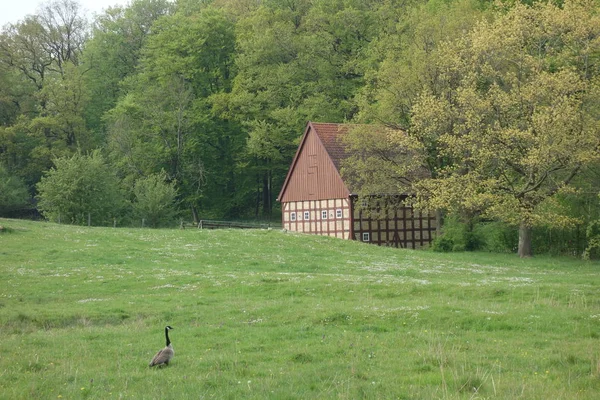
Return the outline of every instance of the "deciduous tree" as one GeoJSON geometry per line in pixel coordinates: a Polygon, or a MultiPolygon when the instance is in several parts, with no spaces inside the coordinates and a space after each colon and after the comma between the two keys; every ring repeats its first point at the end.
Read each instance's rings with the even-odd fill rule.
{"type": "Polygon", "coordinates": [[[232,57],[235,46],[234,23],[223,12],[202,6],[199,10],[185,10],[164,18],[154,25],[154,32],[142,49],[142,57],[137,74],[127,80],[127,93],[108,114],[109,128],[109,145],[113,155],[121,166],[127,168],[123,173],[144,176],[165,170],[170,180],[176,182],[184,204],[190,208],[195,219],[199,207],[208,208],[215,207],[226,213],[235,192],[236,149],[243,144],[234,124],[213,115],[210,97],[228,91],[231,86],[232,57]]]}
{"type": "Polygon", "coordinates": [[[439,135],[437,143],[442,149],[442,155],[454,161],[440,170],[438,176],[422,182],[421,197],[429,207],[476,211],[488,218],[498,219],[519,226],[519,256],[531,256],[531,228],[542,223],[563,228],[574,221],[545,205],[557,194],[570,188],[574,178],[589,164],[600,157],[600,136],[597,101],[599,92],[600,20],[595,1],[566,1],[561,8],[553,4],[537,3],[532,6],[516,4],[493,22],[481,22],[463,38],[447,44],[442,50],[438,65],[446,82],[439,93],[424,92],[412,110],[412,129],[419,133],[434,132],[439,135]]]}

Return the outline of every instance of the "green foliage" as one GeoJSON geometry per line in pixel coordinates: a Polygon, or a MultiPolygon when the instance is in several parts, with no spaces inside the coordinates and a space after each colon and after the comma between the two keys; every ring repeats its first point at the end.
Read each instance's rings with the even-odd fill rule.
{"type": "Polygon", "coordinates": [[[584,252],[584,259],[600,259],[600,221],[594,221],[589,223],[586,230],[586,236],[588,244],[584,252]]]}
{"type": "MultiPolygon", "coordinates": [[[[535,2],[464,0],[201,0],[135,0],[125,6],[115,6],[96,16],[91,31],[76,1],[50,1],[22,21],[3,27],[0,33],[0,163],[23,181],[32,194],[54,159],[70,158],[74,153],[98,150],[107,155],[106,162],[128,188],[141,178],[165,171],[169,182],[175,182],[181,207],[192,212],[186,219],[213,218],[262,218],[276,215],[278,205],[274,204],[307,121],[373,123],[382,130],[355,129],[348,143],[355,154],[342,173],[363,196],[378,192],[420,193],[420,205],[434,209],[450,209],[507,223],[535,225],[542,249],[557,249],[556,240],[577,241],[577,253],[585,250],[585,227],[598,218],[584,193],[597,193],[597,175],[586,172],[597,157],[598,86],[598,7],[595,1],[535,2]],[[566,184],[581,190],[565,191],[566,184]],[[420,178],[433,178],[422,185],[420,178]]],[[[500,234],[492,248],[503,247],[500,234]]]]}
{"type": "Polygon", "coordinates": [[[11,211],[18,210],[25,207],[28,203],[29,197],[30,197],[26,186],[22,180],[8,171],[1,163],[0,166],[0,216],[7,216],[11,211]]]}
{"type": "Polygon", "coordinates": [[[103,133],[105,129],[104,113],[114,107],[124,88],[122,84],[128,77],[134,74],[139,62],[142,48],[146,42],[156,20],[173,12],[174,5],[166,0],[135,0],[127,7],[110,7],[104,13],[97,16],[90,39],[86,42],[86,49],[82,56],[82,63],[86,69],[84,77],[86,81],[86,88],[90,101],[85,111],[85,115],[89,128],[98,133],[103,133]]]}
{"type": "MultiPolygon", "coordinates": [[[[583,254],[583,258],[588,260],[591,259],[596,259],[600,258],[600,219],[596,219],[589,222],[587,226],[586,233],[587,245],[583,254]]],[[[600,198],[600,193],[597,197],[600,198]]]]}
{"type": "Polygon", "coordinates": [[[190,15],[183,12],[161,18],[154,26],[154,33],[142,47],[138,73],[127,80],[127,93],[107,115],[109,133],[108,141],[111,157],[129,181],[164,170],[170,180],[175,182],[183,203],[196,214],[198,209],[206,210],[217,209],[223,214],[232,206],[232,193],[236,193],[238,166],[237,161],[244,139],[235,123],[213,116],[209,98],[229,90],[231,85],[231,67],[235,41],[233,22],[222,12],[208,8],[202,8],[190,15]]]}
{"type": "Polygon", "coordinates": [[[154,174],[136,181],[133,190],[134,199],[132,205],[135,216],[138,220],[143,218],[146,225],[154,228],[162,226],[168,226],[173,224],[177,211],[176,203],[177,193],[175,186],[175,182],[166,182],[167,177],[163,170],[163,173],[154,174]]]}
{"type": "Polygon", "coordinates": [[[442,234],[434,239],[431,249],[438,252],[487,251],[497,253],[510,253],[515,251],[518,241],[517,233],[514,228],[499,221],[477,221],[473,219],[464,220],[454,214],[444,218],[442,230],[442,234]]]}
{"type": "Polygon", "coordinates": [[[41,212],[48,220],[64,222],[74,224],[86,224],[90,217],[92,225],[107,225],[112,223],[114,218],[121,214],[124,204],[124,198],[120,189],[120,182],[99,151],[95,151],[89,155],[78,153],[70,157],[59,158],[54,161],[55,167],[48,171],[37,185],[38,193],[38,207],[41,212]]]}
{"type": "Polygon", "coordinates": [[[46,79],[44,86],[39,92],[38,96],[44,105],[44,110],[37,117],[32,119],[30,126],[34,128],[34,134],[47,139],[45,144],[69,149],[92,150],[98,145],[91,136],[86,126],[84,115],[84,110],[87,106],[88,98],[83,78],[84,70],[66,61],[62,67],[63,73],[46,79]]]}
{"type": "Polygon", "coordinates": [[[499,221],[489,221],[487,222],[480,222],[475,225],[474,230],[474,235],[479,238],[480,245],[479,250],[486,251],[497,253],[514,253],[517,248],[518,242],[518,232],[511,226],[499,221]]]}
{"type": "Polygon", "coordinates": [[[410,123],[412,108],[422,90],[430,90],[436,93],[441,90],[442,72],[438,67],[439,47],[449,40],[459,39],[480,20],[489,16],[490,12],[477,0],[448,1],[444,0],[431,0],[423,2],[418,1],[410,2],[408,7],[397,1],[382,2],[377,22],[384,34],[378,35],[368,49],[367,57],[370,61],[366,79],[357,99],[360,106],[357,120],[364,123],[378,123],[393,127],[407,128],[410,123]]]}
{"type": "Polygon", "coordinates": [[[520,227],[519,255],[531,256],[531,243],[529,233],[534,226],[570,227],[578,222],[549,204],[556,196],[569,190],[583,166],[595,163],[600,159],[596,103],[599,71],[580,60],[600,54],[600,47],[594,38],[600,35],[600,19],[594,11],[595,2],[566,2],[562,9],[552,4],[538,3],[530,7],[518,4],[492,22],[482,22],[463,38],[449,43],[441,49],[438,63],[443,79],[440,94],[430,90],[423,93],[413,108],[412,128],[421,134],[438,133],[437,144],[442,148],[441,155],[452,161],[438,170],[438,176],[422,182],[421,199],[431,208],[476,213],[520,227]],[[578,28],[586,25],[584,32],[578,28]]]}
{"type": "MultiPolygon", "coordinates": [[[[381,5],[379,19],[384,35],[377,36],[369,47],[367,55],[371,62],[367,69],[365,83],[356,98],[360,107],[356,119],[360,122],[377,126],[376,130],[366,125],[352,130],[346,139],[351,155],[342,165],[342,174],[353,189],[363,195],[391,192],[406,193],[418,193],[419,179],[437,176],[439,170],[449,162],[441,153],[443,148],[437,140],[449,122],[442,118],[436,119],[437,125],[435,129],[419,130],[410,128],[413,107],[419,98],[419,93],[426,91],[437,93],[441,90],[442,72],[438,66],[440,49],[447,41],[460,38],[480,20],[488,14],[478,1],[467,1],[454,2],[440,1],[416,2],[405,10],[396,2],[387,2],[381,5]]],[[[443,115],[439,109],[431,110],[432,115],[443,115]]],[[[439,243],[446,240],[439,237],[439,243]]],[[[454,247],[450,244],[444,247],[454,247]]]]}
{"type": "Polygon", "coordinates": [[[481,249],[485,243],[483,238],[476,234],[473,225],[473,221],[463,222],[456,216],[450,216],[445,218],[441,235],[435,238],[432,244],[432,250],[440,252],[452,252],[473,251],[481,249]]]}
{"type": "Polygon", "coordinates": [[[236,75],[230,95],[216,98],[215,106],[221,115],[235,119],[243,125],[248,134],[246,162],[250,173],[256,174],[256,190],[265,214],[269,216],[277,190],[282,184],[297,146],[297,142],[308,120],[338,122],[351,119],[357,110],[353,99],[363,83],[364,69],[362,55],[377,32],[375,14],[369,3],[358,1],[300,1],[291,2],[268,2],[242,16],[237,23],[236,75]]]}

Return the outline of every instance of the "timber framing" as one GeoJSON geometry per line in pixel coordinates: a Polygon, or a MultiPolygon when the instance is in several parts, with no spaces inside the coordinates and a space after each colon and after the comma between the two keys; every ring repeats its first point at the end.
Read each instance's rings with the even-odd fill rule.
{"type": "Polygon", "coordinates": [[[411,208],[408,195],[373,195],[366,198],[359,198],[342,179],[340,172],[341,163],[348,157],[345,144],[341,139],[354,126],[347,124],[314,123],[309,121],[277,200],[282,203],[282,222],[283,228],[291,231],[335,237],[348,240],[356,240],[380,245],[414,249],[423,247],[429,244],[435,235],[436,223],[434,214],[421,213],[411,208]]]}

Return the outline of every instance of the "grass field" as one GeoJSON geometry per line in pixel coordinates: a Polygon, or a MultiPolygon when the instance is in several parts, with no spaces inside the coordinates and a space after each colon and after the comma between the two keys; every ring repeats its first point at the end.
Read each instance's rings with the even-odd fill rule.
{"type": "Polygon", "coordinates": [[[287,233],[276,230],[169,230],[90,228],[0,219],[4,231],[0,238],[0,399],[15,399],[437,399],[597,399],[600,394],[600,264],[567,259],[537,258],[522,260],[515,256],[478,253],[450,254],[391,249],[328,238],[287,233]],[[164,326],[170,324],[175,356],[168,368],[148,369],[149,360],[164,344],[164,326]]]}

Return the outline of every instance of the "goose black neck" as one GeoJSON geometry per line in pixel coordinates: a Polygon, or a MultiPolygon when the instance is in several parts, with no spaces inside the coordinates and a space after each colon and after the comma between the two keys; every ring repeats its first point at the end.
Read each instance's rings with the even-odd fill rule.
{"type": "Polygon", "coordinates": [[[170,330],[167,328],[165,328],[166,344],[166,346],[169,346],[171,342],[169,338],[168,331],[170,330]]]}

